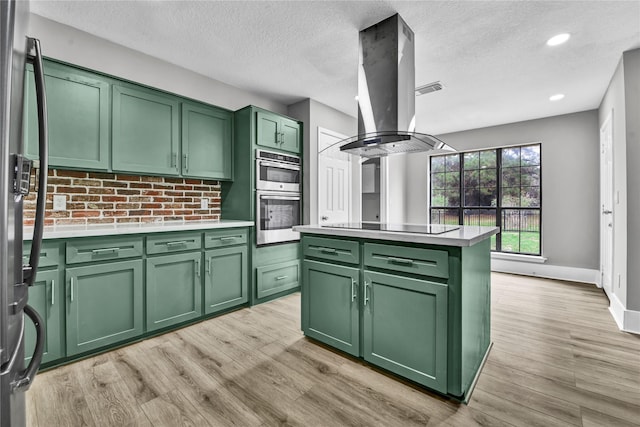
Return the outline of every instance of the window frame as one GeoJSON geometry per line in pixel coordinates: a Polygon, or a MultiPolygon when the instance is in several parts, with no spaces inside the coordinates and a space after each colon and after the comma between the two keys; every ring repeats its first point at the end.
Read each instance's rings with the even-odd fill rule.
{"type": "MultiPolygon", "coordinates": [[[[495,249],[492,248],[492,252],[507,254],[537,256],[542,256],[543,239],[542,230],[543,195],[542,188],[542,143],[538,141],[528,143],[463,151],[449,154],[440,154],[429,157],[428,168],[428,222],[432,221],[434,210],[457,210],[458,224],[464,224],[465,211],[495,210],[495,226],[500,227],[500,231],[495,237],[495,249]],[[514,148],[532,147],[537,145],[539,154],[539,173],[538,180],[539,202],[537,207],[525,206],[502,206],[503,186],[502,177],[503,173],[502,154],[503,150],[514,148]],[[496,156],[495,176],[496,182],[496,206],[466,206],[465,193],[465,168],[464,155],[468,153],[479,153],[492,150],[496,156]],[[522,218],[522,211],[538,211],[538,226],[539,240],[537,253],[521,251],[522,228],[518,230],[518,251],[502,251],[502,233],[503,211],[520,211],[520,218],[522,218]],[[453,154],[458,155],[460,179],[458,185],[459,202],[457,206],[432,206],[432,158],[449,156],[453,154]]],[[[522,174],[522,153],[521,151],[519,163],[520,177],[522,174]]],[[[519,190],[523,188],[520,181],[519,190]]],[[[480,191],[483,186],[479,186],[480,191]]],[[[482,170],[479,166],[478,171],[482,170]]]]}

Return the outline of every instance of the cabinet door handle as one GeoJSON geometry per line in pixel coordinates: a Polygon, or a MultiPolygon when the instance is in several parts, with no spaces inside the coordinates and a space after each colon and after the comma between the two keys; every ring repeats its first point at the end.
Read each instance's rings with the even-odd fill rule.
{"type": "Polygon", "coordinates": [[[186,153],[183,155],[184,159],[184,167],[185,171],[188,171],[189,168],[188,163],[188,153],[186,153]]]}
{"type": "Polygon", "coordinates": [[[355,279],[352,279],[352,287],[351,291],[352,293],[351,298],[351,302],[354,302],[356,299],[357,295],[356,291],[357,287],[357,283],[355,279]]]}
{"type": "Polygon", "coordinates": [[[70,299],[72,303],[74,300],[74,282],[73,275],[70,280],[70,299]]]}
{"type": "Polygon", "coordinates": [[[53,306],[55,303],[55,280],[51,280],[51,305],[53,306]]]}
{"type": "Polygon", "coordinates": [[[207,258],[206,268],[206,272],[207,274],[211,274],[211,258],[207,258]]]}
{"type": "Polygon", "coordinates": [[[285,136],[284,132],[281,132],[281,144],[284,144],[285,140],[285,136]]]}
{"type": "Polygon", "coordinates": [[[199,260],[195,260],[195,269],[197,277],[199,277],[201,276],[200,271],[200,262],[199,260]]]}
{"type": "Polygon", "coordinates": [[[284,275],[286,276],[279,276],[274,279],[278,281],[286,279],[289,276],[284,275]]]}
{"type": "Polygon", "coordinates": [[[410,259],[399,258],[393,257],[388,257],[387,259],[390,263],[399,264],[410,266],[414,264],[413,263],[414,261],[410,259]]]}
{"type": "Polygon", "coordinates": [[[109,254],[114,254],[119,252],[120,248],[118,247],[112,247],[114,248],[109,248],[97,249],[91,250],[92,254],[96,255],[109,254]]]}
{"type": "Polygon", "coordinates": [[[175,167],[176,170],[178,170],[178,161],[177,163],[178,158],[178,154],[175,152],[173,152],[171,158],[171,167],[175,167]]]}
{"type": "Polygon", "coordinates": [[[369,301],[369,296],[367,291],[368,291],[369,284],[365,279],[364,286],[364,306],[366,306],[369,301]]]}
{"type": "Polygon", "coordinates": [[[173,242],[166,242],[165,245],[169,248],[176,246],[187,245],[188,241],[175,241],[173,242]]]}

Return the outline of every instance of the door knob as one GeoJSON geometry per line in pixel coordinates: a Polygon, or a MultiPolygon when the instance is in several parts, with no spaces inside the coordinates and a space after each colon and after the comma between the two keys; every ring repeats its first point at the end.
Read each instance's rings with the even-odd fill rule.
{"type": "Polygon", "coordinates": [[[328,216],[323,216],[322,215],[321,220],[325,221],[329,219],[328,216]]]}
{"type": "Polygon", "coordinates": [[[605,214],[610,214],[613,212],[610,210],[603,210],[602,213],[605,214]]]}

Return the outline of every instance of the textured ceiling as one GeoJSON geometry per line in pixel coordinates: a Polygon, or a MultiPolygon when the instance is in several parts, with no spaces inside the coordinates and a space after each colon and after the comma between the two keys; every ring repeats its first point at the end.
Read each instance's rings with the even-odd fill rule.
{"type": "Polygon", "coordinates": [[[32,1],[32,12],[240,88],[260,94],[288,105],[308,97],[354,116],[358,113],[354,97],[357,91],[358,31],[398,12],[416,34],[416,87],[440,79],[446,87],[443,91],[416,97],[417,131],[438,134],[597,108],[623,51],[640,47],[640,1],[290,1],[32,1]],[[571,32],[569,43],[553,48],[545,45],[546,39],[560,32],[571,32]],[[566,94],[565,100],[551,103],[548,96],[560,92],[566,94]]]}

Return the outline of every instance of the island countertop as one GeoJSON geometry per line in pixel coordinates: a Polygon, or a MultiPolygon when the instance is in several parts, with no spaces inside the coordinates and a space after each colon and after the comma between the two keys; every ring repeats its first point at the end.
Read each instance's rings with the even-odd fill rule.
{"type": "Polygon", "coordinates": [[[295,226],[293,230],[301,233],[370,239],[440,245],[449,246],[466,247],[471,246],[492,236],[499,232],[499,227],[481,226],[461,226],[457,229],[440,234],[427,234],[411,232],[393,231],[385,231],[366,229],[345,228],[333,227],[330,224],[326,225],[305,225],[295,226]]]}
{"type": "MultiPolygon", "coordinates": [[[[162,232],[218,229],[224,228],[243,227],[254,226],[254,222],[250,221],[236,220],[195,220],[193,221],[178,221],[151,223],[130,223],[108,224],[71,225],[49,226],[44,226],[43,239],[57,239],[83,237],[98,236],[107,236],[129,234],[138,234],[162,232]]],[[[33,235],[33,227],[25,227],[23,231],[23,240],[30,241],[33,235]]]]}

